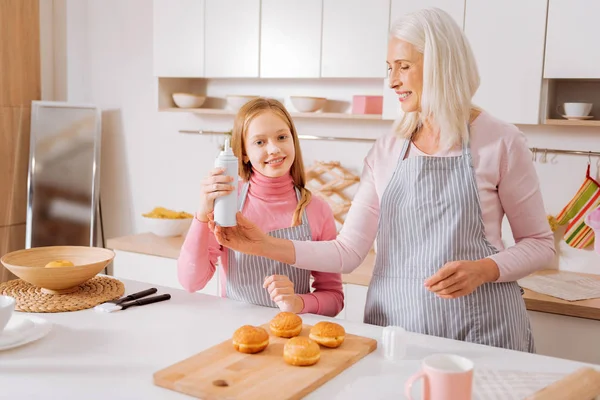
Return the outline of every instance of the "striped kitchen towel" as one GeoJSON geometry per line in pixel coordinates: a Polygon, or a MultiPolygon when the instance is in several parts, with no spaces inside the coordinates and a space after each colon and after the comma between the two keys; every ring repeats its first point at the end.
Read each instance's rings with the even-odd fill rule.
{"type": "Polygon", "coordinates": [[[592,229],[585,224],[585,217],[600,205],[600,184],[590,176],[590,165],[588,164],[585,180],[575,195],[571,200],[557,216],[556,220],[559,225],[563,225],[568,223],[564,238],[565,242],[575,248],[582,249],[594,243],[594,233],[592,229]]]}

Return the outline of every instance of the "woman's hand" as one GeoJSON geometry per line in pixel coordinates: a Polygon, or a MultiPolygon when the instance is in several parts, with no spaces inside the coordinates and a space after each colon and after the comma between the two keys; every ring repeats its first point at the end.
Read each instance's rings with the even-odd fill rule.
{"type": "Polygon", "coordinates": [[[269,236],[261,231],[255,224],[243,216],[241,212],[237,212],[236,217],[237,225],[233,227],[222,227],[217,225],[214,221],[214,213],[208,213],[208,227],[214,233],[218,243],[230,249],[252,255],[263,255],[261,250],[263,249],[269,236]]]}
{"type": "Polygon", "coordinates": [[[461,297],[472,293],[476,288],[485,283],[497,280],[499,276],[499,271],[497,265],[493,260],[487,258],[476,261],[455,261],[447,263],[436,273],[425,281],[425,287],[432,292],[442,298],[451,299],[461,297]]]}
{"type": "Polygon", "coordinates": [[[304,307],[304,303],[301,297],[294,293],[294,284],[286,275],[273,275],[266,278],[262,287],[266,288],[271,298],[278,306],[281,311],[284,311],[296,313],[300,313],[304,307]]]}
{"type": "Polygon", "coordinates": [[[214,209],[214,203],[216,198],[228,195],[235,188],[229,184],[235,178],[222,175],[225,170],[224,168],[215,168],[209,172],[209,176],[204,179],[201,184],[200,203],[195,217],[202,222],[208,222],[207,214],[211,213],[214,209]]]}

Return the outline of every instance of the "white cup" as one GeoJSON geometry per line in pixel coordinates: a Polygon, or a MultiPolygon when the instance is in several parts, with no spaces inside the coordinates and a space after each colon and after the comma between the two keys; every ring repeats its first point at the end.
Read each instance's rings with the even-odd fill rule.
{"type": "Polygon", "coordinates": [[[16,302],[14,298],[9,296],[0,296],[0,333],[2,332],[8,323],[14,311],[16,302]]]}
{"type": "MultiPolygon", "coordinates": [[[[584,117],[590,114],[593,104],[591,103],[578,103],[572,102],[574,103],[564,103],[563,106],[564,111],[564,115],[568,116],[577,117],[584,117]]],[[[560,114],[560,107],[557,108],[560,114]]]]}
{"type": "Polygon", "coordinates": [[[407,346],[407,335],[406,330],[398,326],[388,326],[383,329],[382,339],[384,358],[390,361],[395,362],[399,361],[405,358],[407,346]]]}

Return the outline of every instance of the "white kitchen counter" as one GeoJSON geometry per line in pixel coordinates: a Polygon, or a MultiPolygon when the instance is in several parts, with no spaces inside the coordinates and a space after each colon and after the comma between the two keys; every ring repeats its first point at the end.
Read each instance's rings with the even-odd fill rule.
{"type": "MultiPolygon", "coordinates": [[[[153,385],[153,373],[230,338],[235,329],[244,324],[258,325],[268,322],[279,310],[254,306],[199,293],[191,294],[181,290],[159,287],[159,293],[171,293],[171,300],[114,313],[98,313],[92,310],[64,313],[35,314],[51,321],[54,325],[52,331],[39,341],[17,348],[0,352],[0,399],[59,399],[63,400],[102,399],[185,399],[190,397],[153,385]]],[[[505,350],[422,335],[410,334],[407,359],[398,365],[383,360],[381,347],[309,395],[306,399],[363,398],[367,386],[372,389],[370,399],[389,398],[391,392],[401,399],[405,380],[417,370],[423,356],[439,352],[450,352],[471,358],[479,369],[487,368],[548,373],[569,373],[586,364],[554,358],[505,350]]],[[[350,333],[380,339],[382,328],[336,319],[350,333]]],[[[124,280],[127,294],[150,288],[148,284],[124,280]]],[[[326,317],[311,315],[302,315],[306,323],[313,324],[326,317]]]]}

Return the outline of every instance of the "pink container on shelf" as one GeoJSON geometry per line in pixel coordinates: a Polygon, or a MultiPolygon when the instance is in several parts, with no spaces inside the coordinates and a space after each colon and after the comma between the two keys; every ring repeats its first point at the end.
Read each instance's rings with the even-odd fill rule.
{"type": "Polygon", "coordinates": [[[352,103],[352,114],[382,114],[383,108],[383,96],[374,96],[354,95],[352,103]]]}
{"type": "Polygon", "coordinates": [[[588,214],[585,218],[585,224],[591,228],[594,232],[595,237],[594,240],[594,248],[597,253],[600,254],[600,208],[598,208],[588,214]]]}

